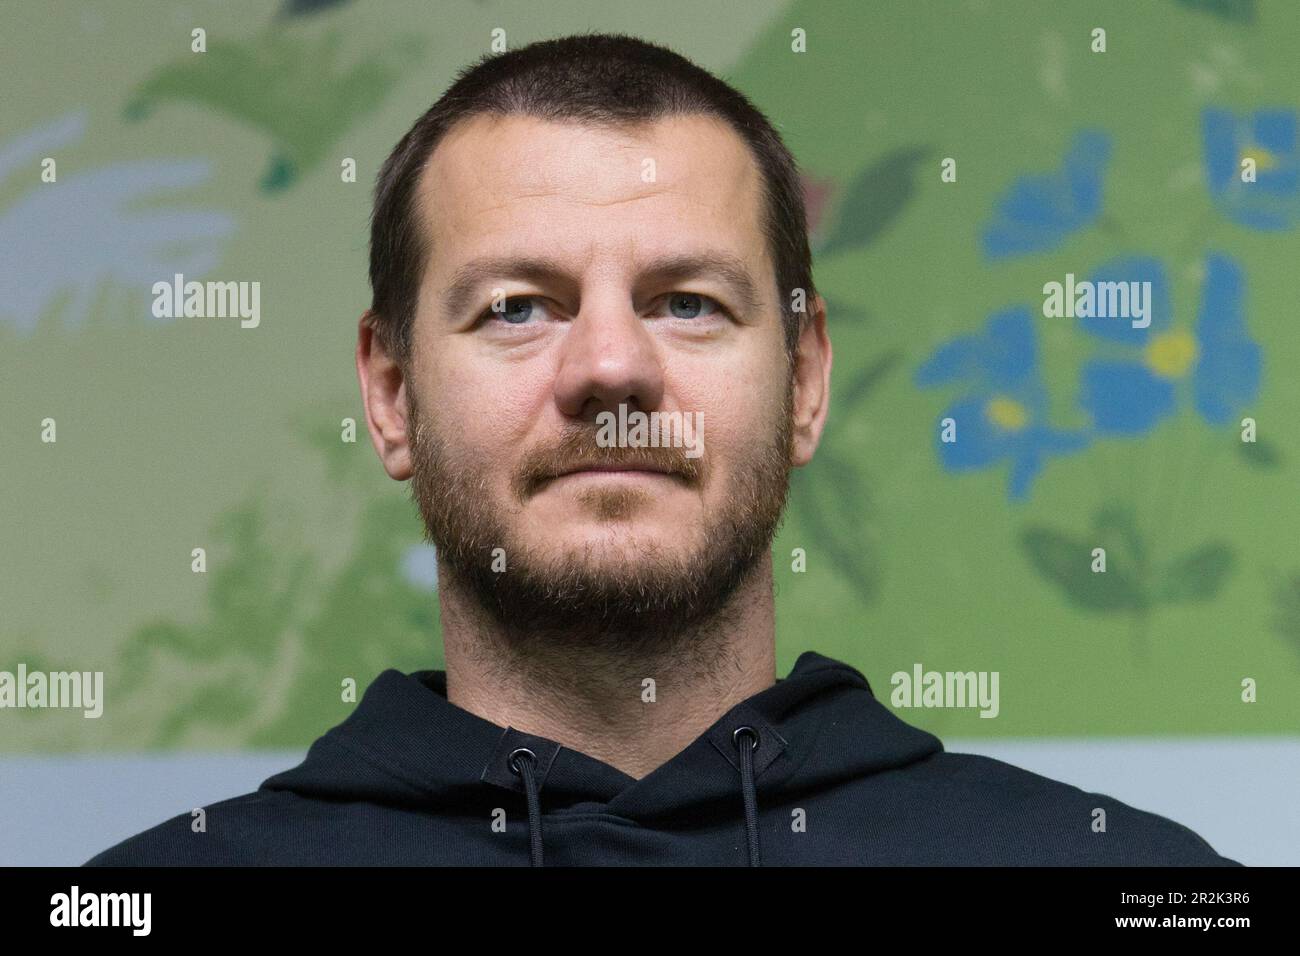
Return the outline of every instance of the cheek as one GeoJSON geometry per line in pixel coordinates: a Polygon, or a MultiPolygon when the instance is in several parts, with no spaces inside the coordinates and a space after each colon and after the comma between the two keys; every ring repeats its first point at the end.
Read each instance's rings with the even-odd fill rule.
{"type": "Polygon", "coordinates": [[[715,423],[721,436],[728,433],[771,427],[783,399],[788,377],[783,352],[764,350],[749,354],[728,356],[725,361],[710,360],[698,362],[670,364],[670,389],[683,409],[704,411],[706,434],[711,422],[715,423]]]}
{"type": "Polygon", "coordinates": [[[750,379],[737,375],[721,377],[723,383],[715,384],[719,376],[709,374],[707,386],[698,383],[688,394],[681,396],[681,407],[686,410],[703,412],[703,455],[718,472],[732,474],[737,468],[748,468],[755,455],[775,439],[781,396],[777,382],[771,372],[750,379]]]}
{"type": "Polygon", "coordinates": [[[462,453],[474,455],[483,464],[511,458],[527,444],[550,394],[550,378],[541,370],[486,362],[452,348],[445,348],[421,392],[422,404],[433,409],[440,430],[462,453]]]}
{"type": "Polygon", "coordinates": [[[768,405],[747,401],[741,404],[731,400],[727,406],[712,413],[706,411],[704,422],[704,456],[712,459],[717,469],[732,472],[739,468],[747,468],[757,453],[772,442],[775,431],[774,409],[768,405]]]}

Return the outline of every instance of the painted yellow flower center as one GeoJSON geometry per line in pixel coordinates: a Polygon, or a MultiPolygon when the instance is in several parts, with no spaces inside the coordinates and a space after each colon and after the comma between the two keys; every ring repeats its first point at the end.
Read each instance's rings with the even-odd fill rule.
{"type": "Polygon", "coordinates": [[[1254,159],[1256,171],[1272,169],[1279,165],[1278,159],[1271,151],[1259,146],[1245,148],[1239,158],[1239,169],[1243,159],[1254,159]]]}
{"type": "Polygon", "coordinates": [[[1176,378],[1186,375],[1197,356],[1197,345],[1191,334],[1181,329],[1153,336],[1145,350],[1145,359],[1148,366],[1155,374],[1168,378],[1176,378]]]}
{"type": "Polygon", "coordinates": [[[985,413],[988,420],[1004,430],[1015,431],[1022,429],[1028,421],[1028,415],[1023,405],[1012,399],[1001,396],[990,399],[986,405],[985,413]]]}

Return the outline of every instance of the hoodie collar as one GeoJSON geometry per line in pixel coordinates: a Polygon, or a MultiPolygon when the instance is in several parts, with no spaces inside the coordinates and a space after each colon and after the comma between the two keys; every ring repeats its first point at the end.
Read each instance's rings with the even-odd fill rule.
{"type": "Polygon", "coordinates": [[[374,680],[351,715],[314,742],[302,764],[265,780],[261,788],[328,797],[425,808],[477,805],[500,787],[522,792],[522,781],[508,768],[509,755],[523,746],[537,754],[537,792],[544,810],[552,812],[570,808],[613,814],[644,822],[719,801],[733,814],[741,758],[736,731],[750,726],[759,736],[750,770],[758,796],[767,800],[787,792],[819,790],[844,781],[922,760],[944,748],[935,736],[906,724],[876,700],[864,675],[846,664],[809,650],[799,657],[789,675],[732,708],[676,756],[639,780],[593,757],[551,741],[488,721],[447,701],[445,671],[384,671],[374,680]]]}

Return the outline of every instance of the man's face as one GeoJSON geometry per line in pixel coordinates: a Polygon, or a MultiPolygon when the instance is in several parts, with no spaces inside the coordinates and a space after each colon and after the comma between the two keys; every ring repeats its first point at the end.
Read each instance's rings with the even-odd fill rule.
{"type": "Polygon", "coordinates": [[[433,249],[421,287],[405,384],[413,493],[441,558],[501,622],[536,629],[634,632],[681,629],[717,610],[766,552],[784,503],[791,460],[791,385],[774,274],[761,226],[761,177],[744,143],[725,123],[701,116],[670,118],[628,129],[602,129],[523,116],[477,117],[457,125],[436,149],[421,179],[417,209],[433,249]],[[597,440],[599,413],[618,411],[677,412],[703,426],[697,449],[685,447],[602,447],[597,440]]]}

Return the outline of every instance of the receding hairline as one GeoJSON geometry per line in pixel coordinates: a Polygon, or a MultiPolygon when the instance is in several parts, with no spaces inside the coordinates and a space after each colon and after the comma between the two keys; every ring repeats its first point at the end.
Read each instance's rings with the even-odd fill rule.
{"type": "Polygon", "coordinates": [[[463,136],[475,120],[497,123],[514,118],[530,119],[554,125],[575,126],[594,131],[634,131],[646,129],[664,121],[683,118],[701,119],[728,135],[746,159],[745,167],[754,189],[757,207],[754,211],[763,259],[773,279],[778,311],[781,305],[779,265],[767,237],[765,222],[770,213],[771,189],[755,149],[725,116],[710,111],[695,109],[666,109],[650,116],[624,117],[548,116],[535,111],[488,106],[456,118],[435,142],[421,164],[410,193],[410,214],[420,254],[420,274],[415,288],[422,288],[434,250],[431,228],[435,220],[425,201],[431,167],[440,148],[453,137],[463,136]]]}
{"type": "Polygon", "coordinates": [[[408,351],[419,292],[434,261],[431,241],[455,242],[425,208],[440,195],[435,185],[424,197],[425,168],[447,135],[462,133],[461,125],[480,117],[532,116],[544,120],[606,128],[633,128],[675,116],[699,116],[723,125],[743,141],[760,177],[756,223],[765,245],[760,255],[773,272],[789,351],[809,318],[805,309],[793,307],[793,289],[815,294],[802,188],[797,161],[768,117],[734,86],[667,47],[626,34],[590,33],[539,41],[482,59],[460,71],[446,91],[407,131],[385,161],[377,177],[370,226],[371,327],[395,356],[408,351]]]}

